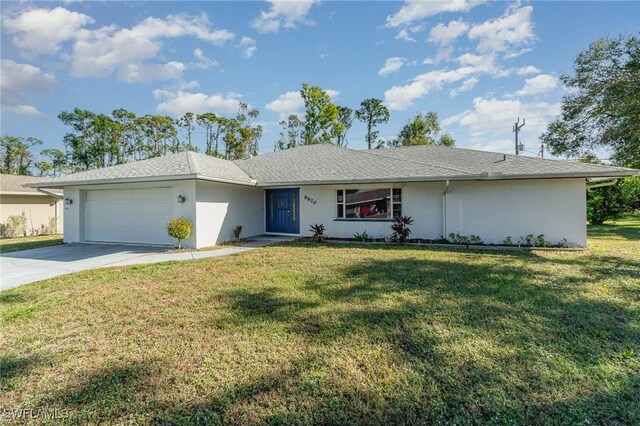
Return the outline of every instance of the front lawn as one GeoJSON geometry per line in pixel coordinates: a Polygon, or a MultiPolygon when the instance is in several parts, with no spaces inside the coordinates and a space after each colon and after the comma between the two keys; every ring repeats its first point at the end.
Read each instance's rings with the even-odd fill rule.
{"type": "Polygon", "coordinates": [[[63,238],[61,234],[54,234],[52,235],[47,235],[31,237],[10,238],[4,239],[0,239],[0,253],[6,253],[37,248],[60,244],[63,244],[63,238]]]}
{"type": "Polygon", "coordinates": [[[83,272],[0,293],[2,314],[0,407],[65,409],[68,423],[254,424],[261,423],[340,424],[639,424],[640,420],[640,220],[636,220],[593,228],[589,249],[582,252],[482,252],[394,247],[362,247],[297,243],[274,246],[234,256],[83,272]]]}

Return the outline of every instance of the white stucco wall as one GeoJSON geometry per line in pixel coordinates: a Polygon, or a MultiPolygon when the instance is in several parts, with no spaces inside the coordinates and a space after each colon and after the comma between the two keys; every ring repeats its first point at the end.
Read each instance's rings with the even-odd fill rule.
{"type": "Polygon", "coordinates": [[[566,239],[568,243],[582,246],[586,246],[586,192],[584,179],[559,179],[553,180],[500,181],[484,182],[452,182],[447,195],[447,233],[457,233],[461,235],[477,234],[486,242],[500,243],[509,235],[516,243],[521,236],[543,234],[547,240],[556,243],[566,239]]]}
{"type": "Polygon", "coordinates": [[[85,242],[85,237],[84,202],[86,191],[94,190],[113,189],[137,189],[167,187],[171,187],[173,194],[172,200],[177,200],[178,195],[183,195],[186,199],[185,203],[173,202],[173,217],[178,217],[183,216],[189,219],[193,224],[191,235],[187,240],[183,241],[183,245],[187,247],[196,247],[197,235],[196,210],[196,185],[194,180],[186,180],[182,181],[154,182],[147,183],[125,184],[92,185],[84,186],[68,186],[64,188],[64,242],[68,243],[85,242]],[[67,203],[66,199],[72,200],[71,204],[67,203]]]}
{"type": "MultiPolygon", "coordinates": [[[[569,243],[582,246],[586,245],[586,200],[584,179],[556,180],[451,182],[447,194],[447,228],[445,234],[443,216],[443,199],[444,183],[409,183],[392,185],[402,188],[402,214],[414,218],[411,237],[434,239],[453,233],[469,236],[473,234],[478,235],[487,243],[500,243],[509,235],[516,243],[521,236],[544,234],[546,239],[554,243],[566,239],[569,243]]],[[[366,231],[372,238],[391,234],[390,221],[336,221],[336,189],[387,187],[385,184],[351,186],[308,186],[300,188],[301,234],[309,236],[309,225],[322,223],[327,227],[326,236],[351,238],[354,233],[366,231]],[[305,196],[312,199],[315,203],[305,200],[305,196]]]]}
{"type": "Polygon", "coordinates": [[[442,199],[441,194],[444,187],[443,183],[404,183],[393,185],[385,184],[346,186],[305,186],[300,188],[301,234],[310,236],[309,227],[315,224],[324,224],[327,229],[326,235],[332,237],[352,238],[354,233],[361,233],[366,231],[369,236],[378,238],[390,235],[392,221],[356,220],[335,220],[337,212],[336,193],[338,189],[391,188],[402,188],[402,214],[410,216],[415,220],[412,229],[412,235],[427,238],[426,235],[440,235],[442,226],[442,199]],[[305,195],[317,203],[306,200],[305,195]]]}
{"type": "Polygon", "coordinates": [[[233,240],[233,228],[237,225],[243,225],[242,238],[263,234],[264,230],[264,201],[263,194],[264,190],[260,188],[203,181],[198,181],[196,185],[197,201],[196,207],[198,236],[196,244],[198,248],[210,246],[233,240]]]}
{"type": "MultiPolygon", "coordinates": [[[[413,218],[412,237],[434,239],[450,233],[465,235],[477,234],[487,243],[501,243],[508,235],[516,242],[522,236],[544,234],[547,240],[556,243],[564,239],[572,244],[586,246],[586,203],[585,184],[583,179],[554,180],[451,182],[446,199],[446,231],[444,230],[443,197],[444,183],[405,183],[392,185],[300,186],[300,230],[303,235],[310,235],[309,227],[314,224],[325,224],[327,236],[351,238],[354,233],[366,231],[370,236],[379,238],[390,234],[391,221],[354,221],[336,220],[336,189],[396,187],[402,188],[402,213],[413,218]]],[[[233,226],[243,225],[243,238],[264,233],[264,188],[201,181],[187,180],[141,184],[101,185],[64,188],[64,197],[74,201],[64,205],[64,242],[84,242],[84,215],[82,199],[84,191],[96,189],[133,189],[170,186],[173,190],[173,200],[179,195],[187,197],[184,204],[174,203],[174,217],[185,216],[193,222],[192,236],[184,242],[185,246],[201,248],[233,240],[233,226]]]]}

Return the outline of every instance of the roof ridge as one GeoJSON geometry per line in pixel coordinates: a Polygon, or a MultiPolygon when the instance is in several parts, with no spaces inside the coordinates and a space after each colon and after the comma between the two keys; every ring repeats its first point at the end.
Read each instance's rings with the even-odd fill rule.
{"type": "MultiPolygon", "coordinates": [[[[371,152],[374,150],[354,150],[349,148],[345,148],[356,152],[360,152],[381,157],[394,159],[398,161],[411,162],[417,164],[449,170],[453,171],[467,175],[474,175],[474,174],[456,168],[439,165],[418,161],[413,160],[401,159],[391,156],[379,154],[378,152],[371,152]]],[[[379,151],[381,149],[376,149],[375,151],[379,151]]],[[[388,148],[381,148],[386,149],[388,148]]]]}
{"type": "MultiPolygon", "coordinates": [[[[219,161],[227,163],[234,166],[238,170],[251,181],[256,182],[258,181],[252,176],[238,164],[238,160],[230,160],[198,152],[188,151],[189,155],[190,165],[191,168],[191,160],[195,164],[195,160],[200,157],[206,161],[217,162],[219,161]]],[[[199,175],[208,176],[202,172],[196,168],[197,169],[191,172],[199,175]]]]}
{"type": "Polygon", "coordinates": [[[281,150],[262,153],[258,155],[247,158],[244,158],[236,160],[229,160],[235,163],[249,161],[258,158],[262,158],[266,156],[270,156],[277,155],[283,153],[301,149],[315,149],[319,147],[328,147],[332,148],[345,150],[346,149],[350,149],[330,143],[321,143],[300,145],[290,148],[286,148],[281,150]]]}
{"type": "Polygon", "coordinates": [[[186,151],[187,163],[189,170],[189,172],[193,174],[197,174],[197,169],[195,163],[195,158],[193,158],[191,154],[194,153],[191,151],[186,151]]]}
{"type": "Polygon", "coordinates": [[[574,158],[568,158],[564,159],[560,158],[541,158],[524,155],[519,155],[493,151],[489,151],[464,147],[432,145],[413,145],[409,146],[402,146],[386,148],[384,149],[395,150],[408,149],[422,147],[426,147],[445,150],[450,150],[469,151],[473,153],[490,154],[501,156],[507,156],[514,159],[535,160],[542,160],[543,162],[564,163],[576,163],[607,168],[628,169],[634,169],[622,166],[592,163],[584,163],[574,158]]]}

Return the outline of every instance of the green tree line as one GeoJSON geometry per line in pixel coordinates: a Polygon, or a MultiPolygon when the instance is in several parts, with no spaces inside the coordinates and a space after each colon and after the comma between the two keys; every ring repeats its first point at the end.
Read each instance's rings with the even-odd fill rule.
{"type": "Polygon", "coordinates": [[[139,116],[125,109],[116,109],[109,115],[96,113],[78,108],[60,113],[57,118],[70,129],[64,136],[64,149],[45,149],[40,152],[41,160],[35,162],[34,149],[44,143],[36,138],[24,138],[5,135],[0,138],[1,172],[12,174],[30,174],[34,168],[39,176],[58,176],[62,174],[110,166],[190,150],[203,152],[208,155],[233,160],[257,154],[259,141],[263,132],[262,126],[256,123],[259,113],[258,109],[250,109],[246,103],[240,103],[238,113],[232,117],[223,117],[210,112],[199,114],[189,112],[177,119],[161,115],[149,115],[139,116]]]}
{"type": "Polygon", "coordinates": [[[354,119],[362,122],[366,129],[365,140],[368,149],[415,145],[437,145],[452,146],[456,143],[451,136],[443,133],[436,113],[417,114],[403,126],[396,138],[384,141],[376,129],[381,124],[387,123],[390,118],[390,112],[381,99],[371,98],[363,100],[355,111],[351,107],[337,105],[333,103],[328,93],[320,87],[303,84],[300,94],[304,103],[305,111],[302,117],[292,113],[286,119],[279,122],[281,129],[280,136],[274,146],[274,151],[292,148],[297,146],[324,143],[332,143],[344,147],[348,145],[347,133],[352,126],[354,119]]]}
{"type": "MultiPolygon", "coordinates": [[[[38,175],[55,177],[67,173],[105,167],[190,150],[225,159],[234,160],[257,155],[264,128],[256,122],[260,112],[244,103],[240,103],[238,113],[232,117],[224,117],[211,112],[196,114],[189,112],[176,119],[161,115],[138,115],[125,109],[116,109],[109,115],[78,108],[60,113],[57,118],[70,129],[64,136],[64,149],[45,149],[40,152],[41,160],[35,161],[34,150],[44,142],[34,138],[24,138],[5,135],[0,138],[1,173],[30,174],[35,170],[38,175]]],[[[303,116],[291,115],[280,123],[282,130],[273,150],[280,150],[308,144],[331,143],[347,147],[347,133],[356,119],[366,126],[365,140],[369,149],[410,145],[433,144],[451,146],[455,143],[450,136],[442,133],[436,112],[418,114],[406,123],[395,139],[384,141],[375,128],[389,121],[390,113],[381,100],[373,98],[362,101],[358,109],[335,105],[326,91],[319,87],[303,84],[300,94],[304,102],[305,111],[303,116]]]]}
{"type": "MultiPolygon", "coordinates": [[[[562,75],[561,80],[567,90],[561,105],[561,113],[547,128],[541,139],[554,155],[578,158],[582,161],[602,164],[596,153],[606,152],[611,164],[631,168],[640,168],[640,39],[636,36],[621,36],[616,38],[602,38],[589,45],[574,61],[573,72],[562,75]]],[[[615,219],[627,213],[640,211],[640,177],[625,178],[612,186],[594,188],[587,191],[587,218],[593,224],[600,224],[606,220],[615,219]]]]}

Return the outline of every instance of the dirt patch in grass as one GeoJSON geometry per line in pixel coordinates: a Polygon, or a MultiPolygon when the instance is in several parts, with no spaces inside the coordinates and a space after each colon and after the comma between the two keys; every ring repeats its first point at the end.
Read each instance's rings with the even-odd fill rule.
{"type": "Polygon", "coordinates": [[[635,232],[640,221],[629,220],[621,225],[592,228],[588,249],[581,252],[478,252],[380,246],[282,244],[227,257],[82,272],[0,293],[3,312],[19,312],[4,319],[1,349],[0,407],[50,407],[68,409],[68,423],[340,424],[584,424],[634,424],[640,421],[637,397],[640,392],[640,239],[635,232]]]}

